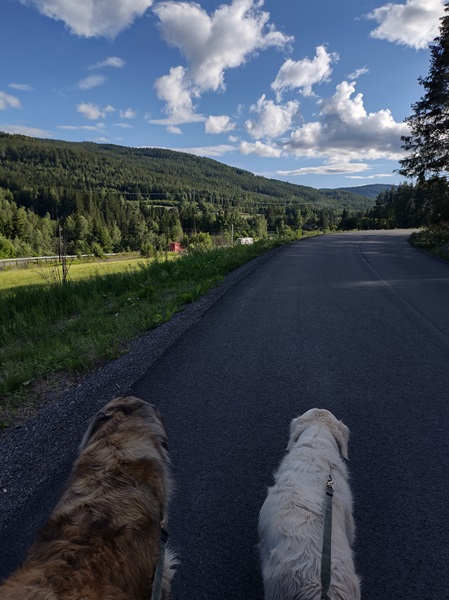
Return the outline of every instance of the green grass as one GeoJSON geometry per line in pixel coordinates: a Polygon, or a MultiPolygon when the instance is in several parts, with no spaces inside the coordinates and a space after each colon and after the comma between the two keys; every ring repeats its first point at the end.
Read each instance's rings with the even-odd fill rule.
{"type": "Polygon", "coordinates": [[[115,359],[126,351],[131,340],[166,321],[186,304],[192,302],[222,280],[226,274],[279,243],[274,240],[248,245],[189,254],[174,261],[138,262],[138,268],[105,275],[69,281],[65,284],[36,284],[32,286],[11,288],[0,292],[0,397],[2,405],[0,409],[0,424],[7,425],[35,393],[43,381],[87,373],[103,362],[115,359]]]}
{"type": "MultiPolygon", "coordinates": [[[[28,266],[14,269],[8,268],[0,271],[0,293],[6,290],[9,290],[19,286],[41,286],[47,283],[52,283],[60,279],[61,267],[59,264],[42,263],[38,264],[30,263],[28,266]]],[[[140,264],[148,262],[139,257],[115,260],[80,262],[75,262],[69,266],[68,279],[72,281],[89,278],[96,275],[103,275],[123,272],[128,269],[131,270],[138,269],[140,264]]]]}

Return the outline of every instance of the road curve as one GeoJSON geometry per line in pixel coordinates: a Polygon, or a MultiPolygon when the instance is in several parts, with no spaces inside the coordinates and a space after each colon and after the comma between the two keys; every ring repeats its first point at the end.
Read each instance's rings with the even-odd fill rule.
{"type": "Polygon", "coordinates": [[[449,598],[449,402],[449,266],[409,246],[405,231],[359,232],[321,236],[286,246],[226,293],[158,359],[129,391],[156,404],[162,413],[169,435],[177,489],[173,499],[170,522],[171,542],[182,561],[172,587],[174,600],[262,600],[263,594],[257,552],[257,515],[275,470],[285,451],[289,421],[315,405],[333,411],[351,430],[349,453],[357,532],[356,561],[365,600],[429,600],[449,598]]]}

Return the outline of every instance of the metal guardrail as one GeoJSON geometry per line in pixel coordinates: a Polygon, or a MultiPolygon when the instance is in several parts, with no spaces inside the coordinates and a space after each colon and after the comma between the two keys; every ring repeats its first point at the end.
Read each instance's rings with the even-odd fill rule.
{"type": "MultiPolygon", "coordinates": [[[[0,269],[9,266],[14,266],[25,265],[29,263],[36,262],[36,263],[43,262],[60,262],[62,259],[62,257],[58,255],[52,256],[26,257],[18,258],[4,259],[0,259],[0,269]]],[[[85,258],[94,257],[94,254],[84,254],[82,255],[67,255],[66,259],[85,258]]],[[[115,256],[117,253],[106,253],[102,256],[115,256]]]]}

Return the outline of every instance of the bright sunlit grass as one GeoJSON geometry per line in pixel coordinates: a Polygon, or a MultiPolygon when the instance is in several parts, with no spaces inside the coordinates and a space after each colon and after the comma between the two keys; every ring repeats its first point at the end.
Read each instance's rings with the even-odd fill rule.
{"type": "MultiPolygon", "coordinates": [[[[28,267],[0,270],[0,291],[8,290],[19,286],[41,286],[53,282],[58,279],[58,274],[61,270],[61,266],[56,264],[48,264],[44,263],[38,264],[31,263],[28,267]]],[[[82,279],[86,279],[93,276],[119,273],[128,270],[138,269],[140,264],[145,264],[149,261],[141,258],[130,258],[126,259],[77,263],[70,264],[68,275],[68,280],[75,281],[82,279]]]]}

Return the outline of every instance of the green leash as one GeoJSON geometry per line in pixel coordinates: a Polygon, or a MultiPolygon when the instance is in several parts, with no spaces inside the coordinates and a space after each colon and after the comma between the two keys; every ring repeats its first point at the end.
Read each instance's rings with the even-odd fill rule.
{"type": "Polygon", "coordinates": [[[325,509],[323,535],[322,557],[321,566],[321,600],[330,600],[328,593],[331,579],[331,544],[332,522],[332,506],[333,494],[334,492],[332,475],[329,474],[326,488],[325,509]]]}
{"type": "Polygon", "coordinates": [[[165,549],[168,538],[168,533],[165,528],[161,524],[160,543],[160,555],[158,563],[156,569],[154,578],[153,585],[151,600],[160,600],[161,596],[163,575],[165,556],[165,549]]]}

